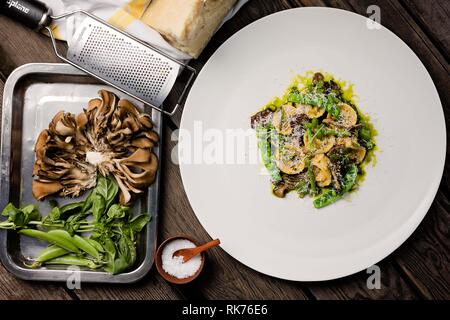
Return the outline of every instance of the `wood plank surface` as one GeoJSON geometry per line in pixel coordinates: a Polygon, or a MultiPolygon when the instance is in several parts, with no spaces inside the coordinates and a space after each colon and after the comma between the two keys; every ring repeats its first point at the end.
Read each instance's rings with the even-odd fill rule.
{"type": "MultiPolygon", "coordinates": [[[[429,212],[420,226],[395,254],[395,257],[399,265],[408,276],[412,282],[420,291],[424,298],[429,299],[450,299],[450,247],[449,243],[450,231],[449,223],[450,221],[450,204],[448,198],[448,193],[444,195],[444,188],[441,188],[429,212]]],[[[444,177],[448,182],[450,177],[447,172],[444,177]]]]}
{"type": "Polygon", "coordinates": [[[139,282],[131,284],[117,284],[113,285],[107,284],[82,284],[81,289],[73,291],[80,300],[182,300],[187,298],[174,286],[172,286],[160,277],[157,274],[155,267],[153,266],[150,272],[139,282]]]}
{"type": "Polygon", "coordinates": [[[391,299],[411,300],[420,298],[412,287],[406,282],[393,265],[393,258],[388,258],[376,264],[380,267],[381,285],[379,289],[369,289],[367,285],[367,280],[370,275],[365,270],[351,276],[335,280],[310,284],[309,288],[317,299],[335,300],[346,299],[356,300],[375,299],[391,299]]]}
{"type": "Polygon", "coordinates": [[[430,38],[437,49],[441,51],[441,52],[448,61],[450,58],[450,1],[444,0],[402,0],[401,2],[406,8],[408,12],[420,26],[420,27],[430,38]]]}
{"type": "Polygon", "coordinates": [[[67,293],[62,284],[54,284],[43,282],[33,282],[21,280],[16,278],[10,273],[0,264],[0,300],[27,300],[31,299],[44,300],[72,300],[71,296],[67,293]]]}
{"type": "MultiPolygon", "coordinates": [[[[32,31],[24,27],[1,15],[0,16],[0,65],[1,71],[4,76],[8,76],[15,68],[26,63],[41,62],[62,62],[56,57],[51,44],[51,40],[45,36],[32,31]]],[[[62,49],[64,47],[61,43],[62,49]]]]}

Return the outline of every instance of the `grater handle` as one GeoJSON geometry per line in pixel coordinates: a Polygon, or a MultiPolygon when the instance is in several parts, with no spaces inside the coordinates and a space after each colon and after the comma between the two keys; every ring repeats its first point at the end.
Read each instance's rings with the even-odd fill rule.
{"type": "Polygon", "coordinates": [[[46,6],[43,2],[35,0],[8,0],[4,1],[1,1],[0,8],[0,12],[6,16],[32,29],[36,30],[40,30],[47,26],[51,23],[51,9],[46,6]]]}

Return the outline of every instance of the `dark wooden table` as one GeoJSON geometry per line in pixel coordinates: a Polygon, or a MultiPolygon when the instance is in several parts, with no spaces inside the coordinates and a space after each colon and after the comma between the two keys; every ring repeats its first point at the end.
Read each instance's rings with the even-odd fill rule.
{"type": "MultiPolygon", "coordinates": [[[[232,258],[221,249],[212,250],[209,254],[207,268],[198,280],[191,285],[175,286],[164,281],[153,268],[142,281],[131,285],[82,284],[82,290],[68,290],[64,284],[28,282],[17,279],[0,266],[0,299],[450,299],[450,168],[447,160],[443,177],[437,196],[424,220],[410,238],[396,251],[377,265],[381,268],[381,290],[369,290],[366,285],[367,275],[365,271],[342,279],[320,283],[290,282],[263,275],[248,268],[232,258]]],[[[300,6],[328,6],[351,11],[365,15],[368,5],[377,4],[381,9],[381,23],[405,41],[420,58],[431,75],[439,92],[448,126],[450,113],[450,88],[449,65],[450,43],[450,1],[445,0],[267,0],[250,0],[234,18],[225,24],[215,36],[198,60],[191,62],[198,71],[218,47],[233,34],[251,22],[274,12],[300,6]]],[[[199,223],[186,197],[182,184],[178,167],[170,161],[170,153],[174,145],[170,138],[171,133],[178,128],[180,118],[180,114],[166,122],[162,163],[162,193],[159,232],[159,240],[181,233],[191,234],[200,241],[210,240],[208,234],[199,223]]],[[[0,97],[6,78],[15,68],[23,64],[33,62],[59,62],[53,52],[48,38],[30,31],[0,16],[0,97]]],[[[168,103],[173,103],[173,94],[168,103]]],[[[180,91],[180,84],[175,91],[180,91]]]]}

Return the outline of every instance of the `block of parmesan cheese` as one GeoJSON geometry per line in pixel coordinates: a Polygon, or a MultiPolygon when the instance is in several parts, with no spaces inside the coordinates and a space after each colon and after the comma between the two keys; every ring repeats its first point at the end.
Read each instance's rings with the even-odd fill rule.
{"type": "Polygon", "coordinates": [[[157,31],[170,43],[175,47],[193,57],[197,58],[200,54],[229,11],[238,0],[152,0],[149,6],[141,19],[145,23],[157,31]]]}

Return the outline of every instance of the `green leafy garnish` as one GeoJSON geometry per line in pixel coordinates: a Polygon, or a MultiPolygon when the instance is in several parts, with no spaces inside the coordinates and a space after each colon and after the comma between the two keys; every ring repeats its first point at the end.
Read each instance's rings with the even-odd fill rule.
{"type": "Polygon", "coordinates": [[[42,252],[30,267],[37,267],[48,264],[67,264],[78,265],[93,269],[102,267],[108,272],[115,274],[123,272],[130,268],[136,261],[136,237],[151,220],[151,216],[147,214],[142,214],[132,217],[129,211],[129,207],[116,203],[119,188],[115,179],[108,177],[99,177],[96,186],[91,192],[85,201],[73,203],[60,207],[53,200],[50,204],[52,208],[47,216],[42,219],[37,208],[33,204],[18,208],[10,202],[3,210],[1,214],[9,219],[0,223],[0,229],[19,229],[19,233],[48,242],[53,245],[42,252]],[[82,237],[87,233],[93,233],[89,238],[82,237]],[[87,220],[88,216],[92,216],[91,221],[87,220]],[[38,226],[39,230],[34,228],[38,226]]]}
{"type": "Polygon", "coordinates": [[[342,194],[349,192],[352,188],[355,185],[358,173],[358,168],[355,164],[351,164],[353,165],[350,165],[347,171],[342,180],[342,194]]]}

